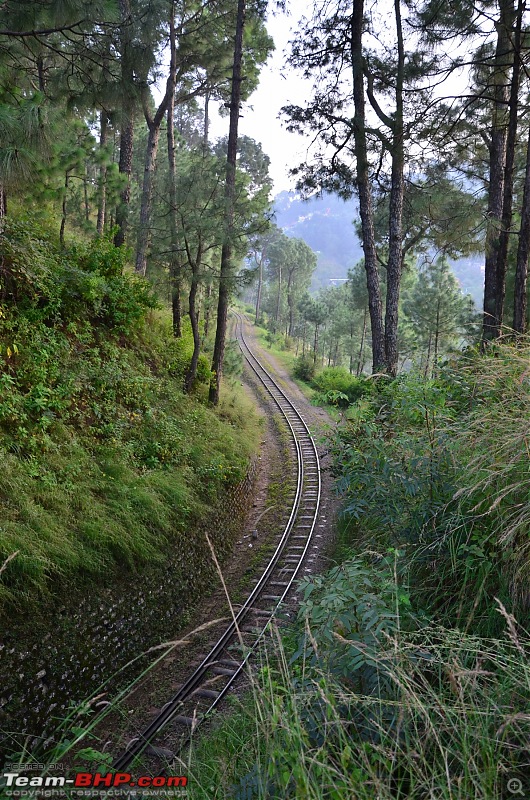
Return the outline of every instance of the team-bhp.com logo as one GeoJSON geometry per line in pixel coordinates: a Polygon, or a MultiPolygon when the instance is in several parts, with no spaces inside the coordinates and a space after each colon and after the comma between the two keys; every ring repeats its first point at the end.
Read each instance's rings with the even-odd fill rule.
{"type": "Polygon", "coordinates": [[[5,772],[1,784],[10,791],[10,796],[22,796],[36,789],[103,789],[129,788],[133,787],[153,789],[182,788],[187,787],[187,778],[183,776],[140,776],[134,779],[130,773],[119,772],[115,773],[92,773],[80,772],[69,778],[62,776],[34,776],[22,775],[18,772],[5,772]]]}

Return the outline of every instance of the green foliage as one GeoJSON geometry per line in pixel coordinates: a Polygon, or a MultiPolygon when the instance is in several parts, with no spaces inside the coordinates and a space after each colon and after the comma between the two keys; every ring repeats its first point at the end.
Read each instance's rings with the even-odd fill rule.
{"type": "Polygon", "coordinates": [[[315,367],[313,359],[303,355],[300,355],[295,361],[293,369],[294,378],[295,377],[308,383],[313,379],[315,372],[315,367]]]}
{"type": "Polygon", "coordinates": [[[518,607],[528,608],[530,597],[528,590],[530,574],[530,472],[528,466],[528,444],[530,432],[530,383],[528,377],[530,358],[530,343],[527,336],[514,345],[499,342],[484,356],[470,354],[460,363],[447,369],[447,380],[451,381],[459,403],[465,404],[466,413],[453,423],[449,432],[454,453],[459,465],[459,488],[454,498],[456,519],[463,517],[467,519],[468,535],[461,539],[462,554],[476,561],[480,556],[483,568],[495,572],[493,566],[498,565],[509,584],[511,597],[518,607]]]}
{"type": "Polygon", "coordinates": [[[476,313],[470,296],[462,294],[458,283],[445,259],[439,259],[434,263],[426,263],[419,272],[414,285],[405,295],[403,310],[411,325],[415,336],[416,347],[425,354],[428,368],[430,356],[435,363],[437,358],[456,346],[461,339],[471,341],[476,334],[476,313]]]}
{"type": "Polygon", "coordinates": [[[415,576],[412,589],[416,604],[456,624],[471,614],[487,633],[496,633],[499,621],[487,600],[494,595],[520,609],[527,607],[528,552],[528,478],[526,445],[529,393],[525,373],[529,349],[525,343],[520,349],[501,345],[485,356],[471,354],[443,368],[437,380],[426,380],[413,373],[379,386],[379,394],[361,405],[346,427],[337,434],[334,446],[338,485],[345,499],[344,516],[365,541],[376,542],[379,548],[405,547],[407,555],[401,567],[415,576]]]}
{"type": "Polygon", "coordinates": [[[243,356],[237,340],[231,339],[226,344],[223,371],[224,376],[232,381],[240,377],[243,371],[243,356]]]}
{"type": "MultiPolygon", "coordinates": [[[[393,631],[389,638],[383,636],[372,661],[380,683],[375,679],[367,692],[317,666],[302,654],[292,662],[288,643],[277,635],[263,658],[261,673],[252,680],[252,706],[246,705],[208,734],[192,752],[190,790],[191,800],[207,800],[216,786],[216,797],[246,800],[269,800],[283,798],[380,800],[421,800],[430,796],[446,800],[499,800],[507,796],[508,780],[516,778],[524,784],[529,715],[513,711],[525,707],[530,678],[527,650],[530,644],[526,633],[512,633],[507,625],[508,634],[499,639],[486,639],[439,627],[426,627],[414,632],[393,631]]],[[[315,629],[312,646],[318,648],[323,643],[315,629]]]]}
{"type": "MultiPolygon", "coordinates": [[[[528,697],[530,683],[528,634],[499,597],[524,617],[528,607],[529,522],[528,422],[530,418],[529,341],[512,345],[497,343],[483,355],[471,352],[444,365],[435,381],[414,373],[377,384],[377,393],[361,399],[335,443],[335,465],[347,505],[343,521],[348,550],[345,560],[325,575],[310,576],[301,583],[302,600],[296,630],[274,634],[263,655],[264,665],[253,686],[253,713],[246,710],[230,724],[235,731],[254,722],[257,735],[240,747],[232,736],[230,758],[214,732],[194,755],[194,768],[199,775],[209,753],[216,752],[216,766],[209,762],[209,776],[228,775],[233,786],[219,797],[258,798],[370,799],[422,798],[501,800],[518,787],[527,788],[528,697]]],[[[193,788],[192,798],[206,798],[202,788],[193,788]]]]}
{"type": "Polygon", "coordinates": [[[147,282],[131,275],[123,274],[128,254],[124,248],[115,248],[109,238],[98,238],[87,244],[75,244],[66,249],[57,247],[33,219],[26,221],[6,220],[0,238],[0,256],[2,268],[0,288],[5,320],[9,317],[9,309],[16,305],[17,318],[21,313],[33,323],[41,323],[50,326],[56,322],[64,327],[70,323],[88,319],[103,325],[117,333],[130,334],[138,321],[144,317],[146,309],[156,307],[157,303],[147,282]]]}
{"type": "MultiPolygon", "coordinates": [[[[375,678],[380,692],[381,684],[377,671],[380,667],[378,657],[388,638],[411,623],[410,600],[406,589],[396,584],[396,566],[392,557],[369,562],[359,557],[347,561],[329,571],[326,576],[316,576],[303,580],[300,585],[303,596],[298,616],[309,633],[304,636],[300,653],[304,652],[313,664],[321,663],[336,674],[351,681],[355,678],[367,693],[375,678]]],[[[402,554],[395,552],[395,561],[402,554]]]]}
{"type": "Polygon", "coordinates": [[[327,403],[339,405],[348,405],[354,403],[363,397],[375,394],[375,382],[362,377],[357,377],[352,375],[343,367],[326,367],[312,379],[312,386],[317,390],[319,395],[327,397],[327,403]],[[333,398],[333,392],[339,393],[343,397],[337,396],[335,402],[333,398]]]}
{"type": "Polygon", "coordinates": [[[382,389],[382,394],[374,398],[372,404],[364,407],[362,415],[350,421],[347,430],[339,433],[335,445],[336,468],[339,475],[339,488],[345,499],[344,514],[362,521],[363,529],[375,536],[382,545],[400,546],[405,542],[417,541],[424,533],[426,524],[451,497],[455,490],[449,455],[444,449],[444,436],[437,433],[431,441],[423,426],[430,425],[435,430],[444,406],[444,392],[437,384],[425,384],[421,378],[410,375],[395,381],[382,389]]]}
{"type": "MultiPolygon", "coordinates": [[[[188,324],[181,340],[175,340],[168,320],[158,318],[149,284],[123,271],[126,254],[105,239],[60,250],[44,234],[25,223],[8,223],[0,238],[1,275],[0,338],[0,451],[4,467],[0,481],[3,517],[0,529],[0,561],[17,552],[1,576],[0,603],[18,601],[46,590],[52,580],[83,574],[92,575],[118,565],[158,559],[166,543],[204,513],[226,487],[242,479],[252,447],[252,414],[238,416],[238,408],[224,409],[225,423],[210,410],[181,395],[182,381],[194,347],[188,324]],[[230,424],[232,412],[238,418],[238,429],[230,424]]],[[[199,363],[199,378],[207,383],[211,374],[205,356],[199,363]]]]}

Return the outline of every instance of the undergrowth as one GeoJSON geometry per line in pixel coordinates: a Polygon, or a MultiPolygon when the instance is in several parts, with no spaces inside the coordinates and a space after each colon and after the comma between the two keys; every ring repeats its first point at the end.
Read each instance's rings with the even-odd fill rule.
{"type": "Polygon", "coordinates": [[[333,439],[335,471],[344,501],[338,564],[325,575],[308,577],[300,587],[303,597],[296,628],[277,632],[262,654],[263,661],[248,704],[197,745],[190,758],[191,797],[275,800],[281,798],[378,800],[397,799],[498,800],[528,791],[530,720],[530,635],[524,624],[530,603],[528,592],[530,509],[529,435],[530,405],[530,343],[525,339],[516,345],[499,341],[485,354],[470,352],[442,366],[432,381],[412,373],[392,381],[383,379],[346,409],[346,422],[333,439]]]}
{"type": "MultiPolygon", "coordinates": [[[[216,733],[214,748],[210,736],[198,744],[190,756],[190,795],[193,800],[230,797],[236,800],[277,800],[285,798],[325,800],[394,800],[398,798],[464,800],[489,800],[509,796],[507,786],[525,786],[530,715],[513,709],[528,698],[530,679],[527,651],[530,642],[527,635],[489,639],[459,634],[446,628],[430,627],[411,633],[396,630],[392,635],[381,636],[377,647],[364,657],[362,668],[374,672],[373,688],[361,690],[352,680],[332,673],[323,658],[317,666],[301,655],[294,659],[277,635],[272,657],[264,652],[262,669],[255,680],[250,707],[245,703],[236,716],[223,722],[216,733]],[[374,677],[385,678],[382,685],[374,677]]],[[[313,652],[319,653],[319,632],[312,632],[313,652]]],[[[352,662],[351,679],[360,668],[352,662]]]]}
{"type": "Polygon", "coordinates": [[[362,399],[348,410],[348,425],[337,434],[334,444],[336,474],[345,502],[344,516],[350,545],[369,544],[383,550],[388,546],[406,548],[405,569],[413,573],[418,604],[446,623],[471,626],[491,636],[500,622],[491,609],[491,597],[498,596],[517,616],[526,615],[530,602],[528,587],[530,556],[530,479],[528,442],[530,434],[530,383],[528,375],[530,344],[523,341],[516,347],[500,342],[485,355],[470,353],[444,366],[432,381],[411,373],[381,386],[377,396],[362,399]]]}
{"type": "MultiPolygon", "coordinates": [[[[217,414],[200,402],[201,386],[193,398],[182,394],[182,381],[193,350],[191,332],[186,328],[181,340],[173,339],[169,318],[160,309],[147,282],[126,272],[127,253],[106,238],[61,249],[34,223],[6,222],[0,240],[0,500],[3,510],[0,526],[0,563],[12,555],[0,581],[0,607],[34,602],[58,580],[69,581],[76,575],[97,576],[113,569],[163,557],[164,547],[174,536],[202,516],[226,487],[242,479],[257,436],[257,421],[249,407],[230,390],[217,414]]],[[[205,356],[198,375],[206,383],[210,376],[205,356]]]]}

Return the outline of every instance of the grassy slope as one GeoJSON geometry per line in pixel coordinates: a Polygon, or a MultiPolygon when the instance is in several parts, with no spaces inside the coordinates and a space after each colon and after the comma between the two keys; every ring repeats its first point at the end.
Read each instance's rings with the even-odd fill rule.
{"type": "MultiPolygon", "coordinates": [[[[30,226],[15,225],[0,242],[4,276],[0,317],[0,459],[0,501],[3,507],[0,528],[0,565],[11,556],[0,578],[0,605],[37,600],[40,594],[52,590],[55,579],[72,582],[78,576],[96,578],[106,570],[160,558],[173,535],[204,515],[220,493],[243,476],[259,435],[258,422],[248,402],[226,387],[222,405],[216,412],[203,405],[205,390],[199,385],[194,397],[185,396],[179,387],[192,350],[189,330],[178,343],[172,337],[168,316],[158,311],[146,285],[122,273],[125,254],[116,254],[105,242],[74,246],[62,254],[43,232],[38,239],[30,226]]],[[[208,380],[207,361],[201,363],[202,380],[208,380]]]]}

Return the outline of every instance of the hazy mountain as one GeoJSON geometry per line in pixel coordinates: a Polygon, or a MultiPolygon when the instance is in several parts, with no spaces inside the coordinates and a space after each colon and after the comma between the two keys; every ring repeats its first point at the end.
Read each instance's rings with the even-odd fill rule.
{"type": "Polygon", "coordinates": [[[354,266],[362,257],[362,248],[352,223],[358,218],[358,205],[356,200],[344,201],[333,195],[326,195],[322,197],[314,197],[307,201],[303,201],[298,194],[283,192],[275,198],[274,206],[277,224],[288,235],[302,239],[317,253],[318,261],[312,284],[312,289],[317,289],[322,286],[327,286],[332,278],[346,278],[348,269],[354,266]]]}
{"type": "MultiPolygon", "coordinates": [[[[288,235],[302,239],[317,253],[318,261],[312,284],[312,291],[329,284],[333,278],[346,278],[348,269],[354,266],[363,256],[361,244],[357,236],[353,222],[358,220],[358,204],[356,199],[344,201],[334,195],[326,195],[305,201],[297,194],[285,191],[276,196],[274,203],[276,223],[288,235]]],[[[472,296],[478,309],[482,307],[484,271],[483,256],[477,255],[450,262],[452,268],[463,290],[472,296]]]]}

